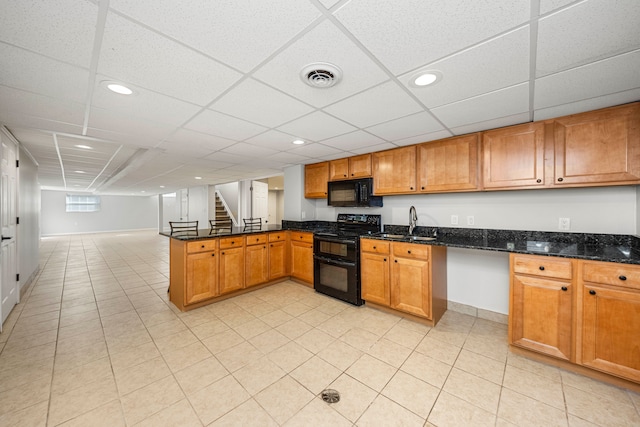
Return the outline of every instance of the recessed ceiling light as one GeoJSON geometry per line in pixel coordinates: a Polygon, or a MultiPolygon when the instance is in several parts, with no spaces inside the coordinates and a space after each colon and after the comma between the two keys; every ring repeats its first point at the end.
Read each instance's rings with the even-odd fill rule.
{"type": "Polygon", "coordinates": [[[87,145],[83,145],[79,144],[77,145],[73,145],[77,148],[86,149],[93,149],[93,147],[87,145]]]}
{"type": "Polygon", "coordinates": [[[203,178],[199,176],[196,176],[195,178],[196,180],[200,180],[203,178]]]}
{"type": "Polygon", "coordinates": [[[296,145],[301,145],[305,143],[305,141],[298,139],[291,142],[296,145]]]}
{"type": "Polygon", "coordinates": [[[160,185],[160,188],[165,188],[165,186],[164,185],[160,185]]]}
{"type": "Polygon", "coordinates": [[[107,83],[107,88],[113,92],[124,95],[131,95],[133,92],[133,90],[121,84],[117,83],[107,83]]]}
{"type": "Polygon", "coordinates": [[[77,170],[73,172],[76,172],[74,173],[82,174],[86,173],[85,171],[77,170]]]}
{"type": "Polygon", "coordinates": [[[146,191],[145,190],[141,190],[141,193],[145,193],[146,191]]]}
{"type": "Polygon", "coordinates": [[[413,74],[410,80],[410,85],[414,87],[423,87],[435,84],[440,80],[441,80],[443,76],[441,72],[436,70],[423,70],[413,74]]]}

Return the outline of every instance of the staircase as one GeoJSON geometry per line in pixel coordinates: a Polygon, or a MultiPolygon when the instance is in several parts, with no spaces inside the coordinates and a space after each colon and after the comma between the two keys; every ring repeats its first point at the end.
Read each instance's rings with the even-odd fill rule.
{"type": "Polygon", "coordinates": [[[228,212],[223,203],[220,199],[217,193],[215,195],[215,220],[218,221],[227,221],[231,224],[231,218],[228,212]]]}

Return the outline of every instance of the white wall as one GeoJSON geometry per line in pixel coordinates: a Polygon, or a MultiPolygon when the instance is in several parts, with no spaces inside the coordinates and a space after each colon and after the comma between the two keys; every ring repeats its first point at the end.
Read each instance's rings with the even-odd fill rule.
{"type": "Polygon", "coordinates": [[[208,218],[209,220],[208,209],[208,188],[207,184],[202,186],[192,187],[188,187],[188,221],[199,221],[199,228],[209,228],[208,218]]]}
{"type": "Polygon", "coordinates": [[[162,219],[163,223],[162,228],[163,231],[170,231],[169,222],[172,221],[180,221],[180,205],[179,192],[164,194],[162,198],[162,219]]]}
{"type": "MultiPolygon", "coordinates": [[[[633,186],[479,192],[419,195],[384,196],[382,208],[335,208],[327,206],[327,199],[309,200],[303,198],[304,175],[285,171],[285,196],[290,187],[302,188],[301,202],[294,203],[294,208],[287,206],[285,219],[300,220],[300,207],[310,203],[316,206],[309,219],[335,221],[338,213],[365,213],[382,215],[383,224],[408,225],[410,205],[416,207],[419,226],[455,227],[451,224],[451,215],[458,215],[459,221],[458,227],[515,230],[558,231],[558,218],[566,217],[571,219],[571,232],[579,232],[636,235],[640,221],[639,210],[640,190],[633,186]],[[467,226],[467,216],[473,216],[475,225],[467,226]]],[[[447,255],[448,283],[448,300],[504,314],[508,314],[509,266],[508,253],[452,248],[448,248],[447,255]]]]}
{"type": "Polygon", "coordinates": [[[158,196],[117,196],[101,195],[101,208],[100,212],[74,213],[67,213],[65,198],[67,192],[62,191],[42,190],[41,195],[41,235],[47,235],[85,233],[158,228],[158,196]]]}
{"type": "MultiPolygon", "coordinates": [[[[283,219],[295,221],[306,220],[311,220],[315,219],[316,213],[316,203],[314,199],[304,199],[304,165],[296,165],[284,169],[284,214],[283,219]]],[[[334,215],[332,220],[336,220],[334,215]]]]}
{"type": "Polygon", "coordinates": [[[20,219],[20,223],[18,226],[18,255],[19,259],[18,272],[20,275],[20,288],[29,283],[29,281],[39,268],[40,209],[40,187],[37,178],[37,166],[27,153],[20,149],[20,161],[18,170],[19,176],[19,200],[18,215],[20,219]]]}

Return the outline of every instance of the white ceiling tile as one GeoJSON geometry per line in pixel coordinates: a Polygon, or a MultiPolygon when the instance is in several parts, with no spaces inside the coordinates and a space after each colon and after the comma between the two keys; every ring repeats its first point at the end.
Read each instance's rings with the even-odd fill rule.
{"type": "Polygon", "coordinates": [[[317,111],[294,121],[279,127],[280,131],[311,141],[318,141],[336,136],[356,130],[354,127],[323,112],[317,111]]]}
{"type": "Polygon", "coordinates": [[[136,85],[203,106],[208,104],[240,78],[242,74],[168,38],[133,23],[111,12],[108,17],[101,51],[98,72],[116,80],[136,85]]]}
{"type": "Polygon", "coordinates": [[[231,90],[209,107],[214,110],[268,127],[275,127],[311,112],[313,108],[260,82],[253,79],[247,79],[231,90]]]}
{"type": "Polygon", "coordinates": [[[341,0],[320,0],[320,2],[325,8],[329,9],[339,2],[341,0]]]}
{"type": "Polygon", "coordinates": [[[593,0],[578,4],[541,19],[538,26],[538,36],[536,74],[539,77],[625,52],[640,48],[640,2],[636,0],[619,0],[613,4],[607,0],[593,0]]]}
{"type": "Polygon", "coordinates": [[[291,143],[297,138],[290,135],[274,130],[270,130],[246,140],[246,142],[258,145],[278,151],[286,151],[296,146],[291,143]]]}
{"type": "Polygon", "coordinates": [[[185,125],[185,128],[230,139],[238,140],[242,140],[249,138],[267,130],[265,127],[239,119],[210,110],[205,110],[199,114],[185,125]]]}
{"type": "Polygon", "coordinates": [[[163,140],[175,130],[175,127],[159,123],[146,121],[131,116],[125,112],[114,111],[93,107],[90,112],[89,125],[87,136],[129,144],[136,146],[154,146],[163,140]]]}
{"type": "Polygon", "coordinates": [[[524,83],[519,85],[486,94],[433,109],[432,111],[446,126],[450,128],[497,119],[518,113],[527,112],[529,109],[529,83],[524,83]]]}
{"type": "MultiPolygon", "coordinates": [[[[0,30],[0,40],[63,61],[86,68],[90,66],[98,10],[98,6],[88,1],[66,0],[49,0],[45,1],[29,0],[1,0],[0,5],[2,16],[0,30]]],[[[7,63],[3,56],[3,66],[7,63]]]]}
{"type": "Polygon", "coordinates": [[[376,136],[358,129],[357,131],[331,138],[322,141],[322,144],[346,151],[352,151],[356,149],[360,149],[373,146],[385,142],[384,140],[376,136]]]}
{"type": "Polygon", "coordinates": [[[640,100],[640,88],[630,90],[601,96],[561,105],[541,109],[534,111],[534,120],[536,121],[559,117],[612,106],[623,104],[640,100]]]}
{"type": "Polygon", "coordinates": [[[245,156],[221,151],[218,151],[206,157],[205,159],[210,160],[228,163],[234,164],[234,167],[252,161],[252,159],[250,159],[245,156]]]}
{"type": "Polygon", "coordinates": [[[188,7],[181,3],[170,0],[110,0],[110,7],[199,50],[225,63],[244,71],[248,71],[256,66],[320,16],[320,12],[308,2],[296,0],[272,0],[267,2],[263,0],[225,1],[191,0],[188,7]]]}
{"type": "Polygon", "coordinates": [[[476,132],[498,128],[508,126],[529,122],[530,120],[529,113],[527,112],[484,121],[461,126],[452,128],[451,129],[454,135],[462,135],[476,132]]]}
{"type": "Polygon", "coordinates": [[[99,108],[125,114],[130,117],[137,117],[146,120],[159,122],[166,126],[180,126],[202,109],[199,106],[192,104],[135,86],[129,86],[136,94],[129,96],[117,94],[109,90],[99,82],[107,79],[103,76],[97,76],[96,83],[92,100],[92,105],[99,108]]]}
{"type": "Polygon", "coordinates": [[[348,122],[358,127],[362,128],[374,125],[420,111],[423,108],[392,80],[388,82],[372,88],[323,109],[333,115],[341,117],[348,122]]]}
{"type": "Polygon", "coordinates": [[[551,11],[567,5],[575,1],[576,0],[540,0],[540,15],[545,14],[551,11]]]}
{"type": "Polygon", "coordinates": [[[352,0],[335,13],[338,18],[350,32],[354,35],[396,75],[406,72],[423,64],[431,62],[526,22],[530,19],[530,0],[516,0],[505,2],[451,0],[434,3],[421,0],[390,1],[386,0],[352,0]]]}
{"type": "Polygon", "coordinates": [[[0,107],[0,122],[9,125],[19,127],[47,130],[53,132],[60,132],[78,134],[82,134],[82,126],[48,120],[24,114],[15,114],[11,112],[4,114],[1,112],[3,111],[0,107]]]}
{"type": "Polygon", "coordinates": [[[439,131],[425,134],[417,135],[407,138],[393,141],[395,145],[402,146],[411,145],[446,138],[452,136],[451,132],[444,130],[439,131]]]}
{"type": "Polygon", "coordinates": [[[85,102],[89,78],[89,74],[87,70],[50,59],[0,42],[0,58],[2,58],[2,71],[0,75],[0,85],[7,86],[48,96],[79,102],[85,102]]]}
{"type": "Polygon", "coordinates": [[[12,113],[40,117],[44,119],[82,126],[84,117],[84,105],[80,103],[62,99],[49,97],[5,86],[0,86],[0,121],[6,123],[9,121],[2,118],[12,113]]]}
{"type": "Polygon", "coordinates": [[[261,157],[264,157],[275,154],[278,151],[267,148],[258,146],[257,144],[251,144],[240,142],[226,148],[220,151],[227,153],[235,154],[258,160],[259,161],[261,157]]]}
{"type": "Polygon", "coordinates": [[[536,80],[535,91],[535,109],[539,109],[583,100],[608,94],[630,90],[640,87],[640,50],[633,52],[545,77],[536,80]]]}
{"type": "Polygon", "coordinates": [[[411,91],[421,101],[429,108],[432,108],[493,91],[527,81],[529,77],[529,26],[510,32],[490,41],[483,43],[421,68],[440,71],[443,76],[441,80],[431,86],[417,88],[409,85],[415,72],[407,73],[399,78],[411,91]]]}
{"type": "Polygon", "coordinates": [[[160,144],[158,148],[164,149],[170,152],[174,152],[178,153],[183,150],[187,151],[193,154],[197,157],[210,154],[234,144],[235,141],[228,139],[201,133],[184,129],[180,129],[173,134],[160,144]]]}
{"type": "Polygon", "coordinates": [[[341,155],[344,153],[342,151],[319,143],[308,143],[296,148],[289,151],[291,153],[310,158],[321,158],[325,156],[337,155],[341,155]]]}
{"type": "Polygon", "coordinates": [[[307,103],[317,107],[322,107],[389,79],[388,75],[365,54],[347,37],[330,22],[326,21],[322,23],[302,37],[255,72],[254,77],[295,97],[307,103]],[[342,71],[343,76],[341,81],[331,88],[317,88],[309,86],[302,81],[300,73],[305,66],[317,62],[330,63],[339,67],[342,71]]]}
{"type": "Polygon", "coordinates": [[[309,160],[309,158],[305,156],[300,155],[289,152],[279,152],[267,157],[267,159],[276,161],[287,164],[299,164],[305,161],[309,160]]]}
{"type": "Polygon", "coordinates": [[[355,154],[362,154],[371,153],[379,151],[389,150],[390,149],[397,148],[397,145],[391,143],[385,142],[386,143],[378,144],[370,147],[366,147],[350,150],[355,154]]]}
{"type": "Polygon", "coordinates": [[[421,112],[367,128],[366,130],[382,138],[393,142],[418,135],[438,131],[443,129],[442,124],[437,121],[433,116],[425,112],[421,112]]]}

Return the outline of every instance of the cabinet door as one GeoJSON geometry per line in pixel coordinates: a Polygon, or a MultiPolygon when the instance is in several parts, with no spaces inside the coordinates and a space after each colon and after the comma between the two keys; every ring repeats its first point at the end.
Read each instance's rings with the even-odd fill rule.
{"type": "Polygon", "coordinates": [[[372,159],[374,190],[374,194],[378,195],[391,194],[411,193],[416,191],[416,146],[409,146],[401,148],[380,152],[376,152],[372,154],[372,159]]]}
{"type": "Polygon", "coordinates": [[[269,278],[268,249],[266,243],[264,244],[260,244],[248,246],[246,248],[245,258],[246,268],[246,279],[245,283],[246,287],[252,286],[267,282],[269,278]]]}
{"type": "Polygon", "coordinates": [[[211,298],[218,295],[217,283],[218,269],[218,258],[215,252],[205,252],[188,255],[186,258],[186,280],[184,302],[185,305],[191,304],[211,298]]]}
{"type": "Polygon", "coordinates": [[[420,192],[441,192],[470,191],[478,189],[478,168],[479,134],[472,135],[421,144],[417,149],[418,187],[420,192]]]}
{"type": "Polygon", "coordinates": [[[244,273],[245,269],[244,256],[244,247],[237,247],[220,250],[219,292],[221,295],[244,288],[244,273]]]}
{"type": "Polygon", "coordinates": [[[430,280],[429,262],[424,260],[407,258],[393,257],[393,262],[390,269],[391,285],[391,307],[399,310],[430,319],[431,317],[431,303],[430,280]]]}
{"type": "Polygon", "coordinates": [[[582,298],[578,309],[579,315],[578,324],[582,331],[581,352],[578,362],[586,366],[635,381],[640,381],[640,290],[634,290],[622,288],[608,287],[589,283],[585,283],[582,289],[582,298]]]}
{"type": "Polygon", "coordinates": [[[543,123],[533,123],[496,130],[484,132],[483,137],[483,156],[484,160],[483,177],[483,184],[485,189],[498,188],[528,187],[541,187],[545,186],[544,177],[544,161],[545,135],[543,123]]]}
{"type": "Polygon", "coordinates": [[[329,176],[329,162],[322,162],[305,166],[305,198],[327,198],[327,191],[328,189],[327,184],[329,176]]]}
{"type": "Polygon", "coordinates": [[[365,155],[353,156],[349,158],[349,178],[371,177],[372,173],[371,154],[363,154],[365,155]]]}
{"type": "Polygon", "coordinates": [[[365,301],[386,306],[390,306],[389,266],[389,255],[383,255],[363,252],[361,255],[361,296],[365,301]]]}
{"type": "Polygon", "coordinates": [[[633,105],[568,116],[554,120],[555,146],[555,185],[628,183],[637,184],[640,180],[640,104],[633,105]]]}
{"type": "Polygon", "coordinates": [[[274,279],[282,277],[287,275],[286,260],[287,262],[286,251],[286,242],[282,241],[277,242],[271,242],[269,245],[269,279],[274,279]]]}
{"type": "Polygon", "coordinates": [[[509,336],[509,343],[562,359],[571,360],[572,324],[572,289],[571,282],[555,280],[542,277],[519,275],[513,275],[510,291],[509,336]]]}
{"type": "Polygon", "coordinates": [[[310,243],[291,241],[291,276],[312,284],[314,280],[313,275],[313,245],[310,243]]]}
{"type": "Polygon", "coordinates": [[[349,158],[344,158],[342,159],[333,160],[329,162],[329,180],[331,181],[338,180],[342,180],[349,179],[349,158]]]}

